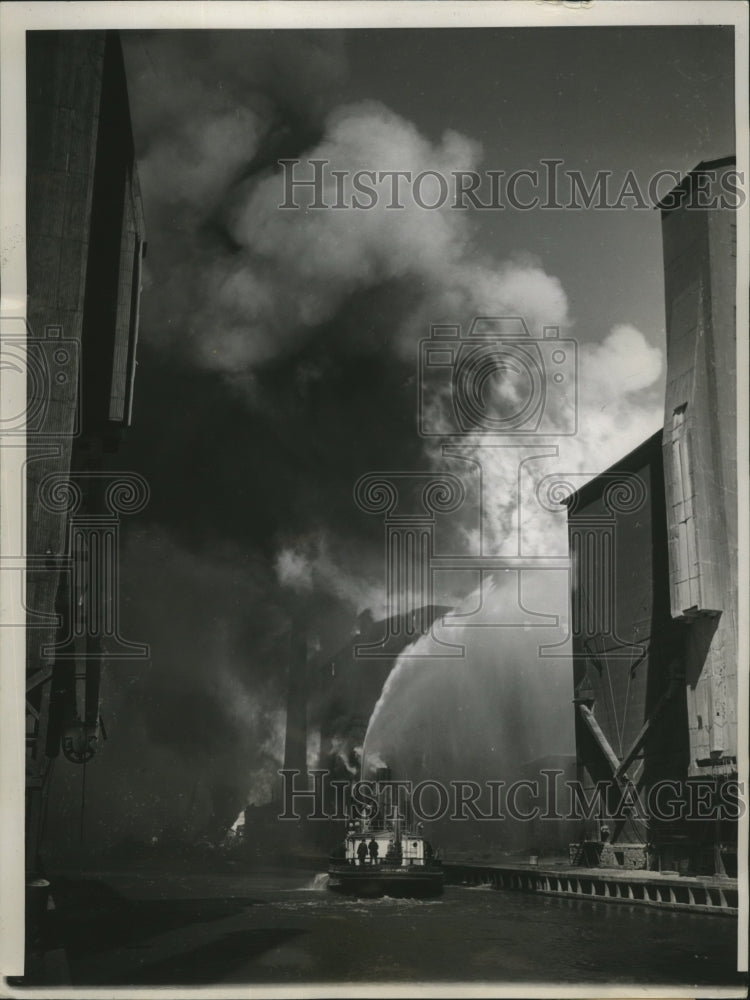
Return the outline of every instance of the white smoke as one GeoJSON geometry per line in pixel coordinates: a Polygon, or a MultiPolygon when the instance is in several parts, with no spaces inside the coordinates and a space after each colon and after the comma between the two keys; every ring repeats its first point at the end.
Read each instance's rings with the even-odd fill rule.
{"type": "MultiPolygon", "coordinates": [[[[285,198],[281,173],[261,173],[240,181],[241,167],[262,147],[266,126],[256,109],[242,106],[233,113],[213,110],[202,128],[192,119],[154,135],[140,168],[146,193],[160,193],[160,212],[179,202],[182,225],[177,246],[169,250],[178,258],[159,291],[184,311],[178,326],[167,320],[158,331],[163,344],[187,349],[197,363],[232,377],[296,350],[355,293],[392,280],[404,281],[418,296],[412,307],[394,318],[391,349],[410,358],[430,322],[451,321],[474,312],[522,314],[531,325],[566,322],[567,300],[559,282],[531,258],[499,262],[477,252],[469,214],[446,206],[430,211],[415,202],[410,185],[403,185],[403,209],[390,209],[384,196],[369,210],[310,210],[306,205],[312,194],[299,193],[300,210],[278,208],[285,198]],[[226,232],[232,248],[206,244],[205,227],[208,222],[226,232]]],[[[364,102],[333,109],[323,123],[323,138],[300,159],[295,175],[303,179],[311,173],[310,161],[321,158],[337,171],[410,171],[413,177],[427,170],[449,175],[479,167],[481,145],[450,129],[435,143],[423,136],[414,125],[379,103],[364,102]]],[[[326,175],[324,198],[329,205],[337,200],[332,179],[326,175]]]]}
{"type": "MultiPolygon", "coordinates": [[[[567,572],[537,571],[518,574],[494,573],[494,583],[467,597],[459,613],[478,607],[481,613],[462,628],[434,625],[433,632],[445,641],[465,644],[465,656],[458,660],[425,655],[435,648],[432,636],[421,637],[401,654],[373,711],[365,739],[366,757],[383,752],[412,778],[487,773],[517,777],[520,764],[543,754],[572,750],[572,717],[569,712],[570,646],[567,639],[569,580],[567,572]],[[521,606],[558,617],[557,629],[531,625],[502,627],[508,612],[521,606]],[[559,643],[559,657],[540,657],[538,648],[559,643]]],[[[478,554],[481,536],[484,555],[522,553],[527,556],[566,556],[568,551],[566,511],[553,512],[540,504],[538,489],[544,477],[570,478],[577,488],[657,431],[663,417],[659,383],[663,357],[633,325],[621,324],[598,343],[581,347],[577,431],[574,435],[545,435],[540,442],[558,454],[526,463],[521,469],[512,449],[464,445],[461,451],[481,464],[483,479],[481,526],[463,522],[465,550],[478,554]]],[[[443,457],[440,437],[426,445],[434,467],[460,472],[468,466],[443,457]]],[[[433,418],[449,426],[451,401],[445,393],[432,399],[433,418]]],[[[560,407],[558,426],[563,429],[564,411],[560,407]]]]}
{"type": "Polygon", "coordinates": [[[275,569],[279,583],[296,591],[310,591],[312,584],[313,569],[309,560],[302,552],[289,548],[284,548],[276,554],[275,563],[275,569]]]}
{"type": "Polygon", "coordinates": [[[301,536],[279,550],[275,558],[275,567],[279,583],[299,593],[314,591],[332,595],[351,607],[356,613],[368,609],[378,617],[385,613],[385,594],[382,580],[368,577],[362,571],[361,562],[357,570],[347,566],[332,553],[329,536],[324,532],[318,531],[301,536]]]}
{"type": "Polygon", "coordinates": [[[367,775],[379,769],[388,768],[388,764],[377,751],[371,751],[363,747],[363,760],[364,764],[363,771],[363,776],[367,775]]]}
{"type": "MultiPolygon", "coordinates": [[[[577,489],[640,444],[661,426],[664,410],[659,389],[663,363],[661,350],[650,345],[643,333],[631,325],[624,324],[614,327],[601,342],[579,346],[577,429],[573,434],[564,432],[570,425],[571,396],[548,394],[547,410],[552,418],[549,433],[525,439],[527,460],[521,467],[519,449],[487,446],[484,438],[470,437],[461,447],[462,455],[481,466],[483,480],[481,530],[484,555],[521,553],[527,556],[564,555],[567,551],[566,510],[552,511],[541,505],[536,491],[544,478],[551,476],[570,477],[577,489]]],[[[427,441],[426,448],[434,467],[465,474],[468,466],[443,457],[443,441],[440,437],[427,441]]],[[[443,390],[431,400],[433,422],[439,427],[450,425],[452,400],[443,390]]],[[[463,528],[466,551],[479,552],[480,524],[464,521],[463,528]]],[[[493,397],[488,396],[490,413],[493,397]]]]}
{"type": "Polygon", "coordinates": [[[347,742],[342,736],[333,736],[330,740],[329,752],[336,757],[339,761],[351,775],[357,775],[357,768],[351,764],[347,742]]]}
{"type": "Polygon", "coordinates": [[[659,349],[650,345],[641,331],[630,324],[619,324],[613,327],[602,343],[591,346],[584,352],[581,379],[589,399],[604,404],[603,409],[612,402],[616,405],[626,399],[632,399],[633,394],[653,386],[663,369],[663,355],[659,349]]]}

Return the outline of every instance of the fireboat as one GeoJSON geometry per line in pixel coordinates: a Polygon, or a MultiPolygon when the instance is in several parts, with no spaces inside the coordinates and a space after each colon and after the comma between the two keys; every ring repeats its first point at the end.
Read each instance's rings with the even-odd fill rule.
{"type": "Polygon", "coordinates": [[[385,801],[380,801],[377,811],[365,811],[362,816],[349,816],[344,843],[329,857],[328,888],[333,891],[364,897],[390,896],[397,897],[423,897],[441,895],[444,886],[445,874],[442,864],[432,846],[423,834],[422,824],[411,824],[396,810],[387,810],[385,801]]]}

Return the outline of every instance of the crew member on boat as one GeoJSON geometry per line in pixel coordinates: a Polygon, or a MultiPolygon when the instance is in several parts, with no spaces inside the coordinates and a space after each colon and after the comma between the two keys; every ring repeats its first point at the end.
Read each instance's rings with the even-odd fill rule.
{"type": "Polygon", "coordinates": [[[402,859],[402,854],[400,842],[398,842],[394,839],[390,839],[385,859],[386,863],[397,865],[401,865],[402,859]]]}
{"type": "Polygon", "coordinates": [[[379,846],[377,841],[373,837],[369,843],[369,852],[371,864],[377,864],[378,862],[379,846]]]}

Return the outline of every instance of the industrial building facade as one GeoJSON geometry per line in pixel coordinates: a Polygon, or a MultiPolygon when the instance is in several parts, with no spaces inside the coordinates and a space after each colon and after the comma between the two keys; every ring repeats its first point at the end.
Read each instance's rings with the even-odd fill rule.
{"type": "Polygon", "coordinates": [[[580,861],[698,872],[736,873],[736,823],[694,808],[701,785],[714,804],[730,797],[723,792],[737,777],[737,476],[735,294],[736,219],[731,208],[702,208],[735,161],[730,158],[700,164],[660,205],[665,267],[667,370],[664,429],[569,498],[567,505],[572,572],[572,609],[578,775],[589,788],[606,781],[615,797],[629,787],[646,794],[660,782],[673,781],[683,802],[666,816],[620,814],[614,822],[594,818],[574,852],[580,861]]]}
{"type": "Polygon", "coordinates": [[[116,574],[119,515],[137,510],[148,492],[138,476],[110,471],[109,455],[116,451],[122,430],[130,424],[145,236],[122,54],[117,32],[27,32],[27,340],[26,587],[27,628],[26,737],[26,865],[30,876],[40,870],[39,851],[51,764],[61,751],[69,762],[86,764],[100,737],[99,692],[102,665],[111,658],[144,656],[145,648],[122,642],[117,625],[116,574]]]}

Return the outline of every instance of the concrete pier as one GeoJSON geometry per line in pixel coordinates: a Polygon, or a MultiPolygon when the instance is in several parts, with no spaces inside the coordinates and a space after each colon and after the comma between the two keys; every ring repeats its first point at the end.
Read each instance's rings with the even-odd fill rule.
{"type": "Polygon", "coordinates": [[[489,885],[496,888],[595,901],[632,904],[734,917],[738,911],[738,889],[736,880],[714,876],[692,877],[641,870],[627,870],[562,866],[540,866],[518,863],[507,863],[500,865],[476,863],[445,863],[447,884],[489,885]]]}

